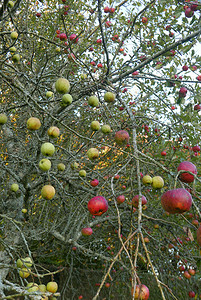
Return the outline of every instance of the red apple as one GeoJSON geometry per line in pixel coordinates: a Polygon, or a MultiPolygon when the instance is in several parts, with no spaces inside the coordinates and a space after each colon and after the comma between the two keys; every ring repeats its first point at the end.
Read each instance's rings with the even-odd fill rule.
{"type": "MultiPolygon", "coordinates": [[[[132,205],[136,208],[138,208],[139,200],[139,195],[135,195],[132,200],[132,205]]],[[[148,202],[147,201],[146,197],[142,195],[142,205],[144,205],[148,202]]]]}
{"type": "Polygon", "coordinates": [[[190,275],[194,276],[196,272],[194,269],[189,269],[188,271],[190,275]]]}
{"type": "Polygon", "coordinates": [[[166,154],[166,151],[162,151],[161,154],[162,156],[166,156],[167,152],[166,154]]]}
{"type": "Polygon", "coordinates": [[[148,20],[147,17],[142,17],[142,22],[143,24],[147,24],[148,20]]]}
{"type": "Polygon", "coordinates": [[[110,11],[110,9],[107,5],[105,8],[104,6],[104,11],[105,13],[109,13],[110,11]]]}
{"type": "Polygon", "coordinates": [[[93,232],[92,228],[88,227],[86,228],[82,228],[81,232],[83,236],[90,236],[93,232]]]}
{"type": "Polygon", "coordinates": [[[190,298],[194,298],[195,296],[195,292],[193,291],[189,291],[188,295],[189,295],[190,298]]]}
{"type": "Polygon", "coordinates": [[[201,225],[200,225],[197,230],[197,241],[200,247],[201,247],[201,225]]]}
{"type": "Polygon", "coordinates": [[[185,15],[187,18],[191,18],[194,14],[194,10],[193,12],[189,6],[188,9],[187,7],[185,11],[185,15]]]}
{"type": "Polygon", "coordinates": [[[188,66],[186,65],[185,64],[182,68],[183,71],[187,71],[188,70],[188,66]]]}
{"type": "Polygon", "coordinates": [[[88,203],[88,209],[91,214],[95,216],[99,216],[106,212],[108,209],[108,203],[106,199],[102,196],[96,196],[92,198],[91,198],[88,203]]]}
{"type": "Polygon", "coordinates": [[[161,198],[161,203],[165,211],[170,213],[173,214],[178,213],[182,213],[190,210],[192,203],[192,199],[191,195],[187,190],[182,188],[180,188],[176,189],[170,190],[164,193],[161,198]]]}
{"type": "Polygon", "coordinates": [[[116,199],[118,204],[120,204],[124,202],[125,200],[125,196],[123,195],[119,195],[116,199]]]}
{"type": "Polygon", "coordinates": [[[91,186],[96,187],[99,183],[100,182],[96,179],[93,179],[90,183],[91,186]]]}
{"type": "Polygon", "coordinates": [[[179,96],[181,97],[185,97],[187,93],[187,89],[185,87],[181,87],[179,91],[179,96]]]}
{"type": "Polygon", "coordinates": [[[191,276],[188,271],[185,271],[184,274],[183,274],[185,278],[190,279],[191,277],[191,276]]]}
{"type": "Polygon", "coordinates": [[[199,152],[200,150],[200,146],[196,145],[197,146],[192,147],[192,150],[195,152],[199,152]]]}
{"type": "MultiPolygon", "coordinates": [[[[191,172],[196,175],[197,174],[197,170],[195,165],[192,163],[188,161],[185,161],[180,163],[177,169],[178,173],[181,170],[183,170],[191,172]]],[[[188,183],[190,183],[194,181],[194,176],[188,173],[182,173],[179,175],[179,179],[183,182],[188,183]]]]}
{"type": "MultiPolygon", "coordinates": [[[[134,298],[134,299],[147,300],[149,299],[149,290],[147,286],[143,284],[139,285],[136,285],[135,293],[134,298]]],[[[134,289],[132,286],[131,294],[133,297],[134,289]]]]}
{"type": "Polygon", "coordinates": [[[114,176],[114,179],[117,180],[120,178],[120,174],[119,176],[118,174],[114,176]]]}
{"type": "Polygon", "coordinates": [[[121,131],[117,131],[115,134],[115,141],[118,145],[122,145],[127,144],[129,140],[129,136],[128,132],[124,130],[119,130],[121,131]]]}

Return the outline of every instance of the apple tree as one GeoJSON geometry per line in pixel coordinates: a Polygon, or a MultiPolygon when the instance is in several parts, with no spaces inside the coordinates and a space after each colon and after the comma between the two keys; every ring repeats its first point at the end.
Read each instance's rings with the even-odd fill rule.
{"type": "Polygon", "coordinates": [[[1,78],[0,101],[0,184],[1,188],[0,205],[0,299],[180,299],[201,298],[200,279],[201,266],[200,249],[201,245],[200,208],[201,183],[200,151],[201,69],[200,44],[200,1],[143,1],[59,0],[45,1],[3,0],[0,9],[0,74],[1,78]]]}

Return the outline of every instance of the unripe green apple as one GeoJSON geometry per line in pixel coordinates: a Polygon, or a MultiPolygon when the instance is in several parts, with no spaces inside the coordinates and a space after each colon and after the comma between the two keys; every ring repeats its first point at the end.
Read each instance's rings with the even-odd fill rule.
{"type": "Polygon", "coordinates": [[[42,159],[41,159],[39,163],[39,168],[43,171],[48,171],[51,167],[51,161],[48,159],[44,159],[46,158],[42,159]]]}
{"type": "Polygon", "coordinates": [[[53,137],[51,138],[56,138],[60,135],[60,131],[58,127],[54,126],[51,126],[48,130],[48,136],[53,137]]]}
{"type": "Polygon", "coordinates": [[[56,47],[56,52],[58,52],[58,54],[61,50],[61,48],[60,47],[56,47]]]}
{"type": "Polygon", "coordinates": [[[37,284],[33,282],[30,282],[27,284],[28,292],[32,293],[30,292],[33,292],[40,290],[39,289],[38,284],[37,284]]]}
{"type": "Polygon", "coordinates": [[[71,165],[71,167],[73,170],[78,168],[79,166],[80,165],[76,162],[73,162],[71,165]]]}
{"type": "Polygon", "coordinates": [[[22,278],[28,278],[26,277],[30,276],[30,274],[31,270],[26,268],[22,268],[19,272],[19,276],[22,278]]]}
{"type": "Polygon", "coordinates": [[[40,291],[42,292],[46,292],[46,285],[42,284],[38,286],[40,291]]]}
{"type": "Polygon", "coordinates": [[[51,292],[52,293],[56,293],[57,289],[58,291],[58,286],[56,282],[48,282],[46,287],[47,291],[51,292]]]}
{"type": "Polygon", "coordinates": [[[14,54],[12,57],[12,59],[14,63],[18,63],[20,60],[20,55],[18,54],[14,54]]]}
{"type": "Polygon", "coordinates": [[[32,259],[29,257],[25,257],[27,258],[22,259],[23,263],[26,267],[31,267],[33,263],[32,259]]]}
{"type": "Polygon", "coordinates": [[[158,189],[162,188],[164,186],[164,182],[163,178],[159,176],[156,176],[152,178],[152,184],[153,188],[158,189]]]}
{"type": "Polygon", "coordinates": [[[85,74],[81,74],[80,76],[81,80],[83,80],[87,78],[87,75],[85,74]]]}
{"type": "Polygon", "coordinates": [[[57,166],[57,169],[60,171],[64,171],[65,169],[65,165],[63,163],[59,163],[57,166]]]}
{"type": "Polygon", "coordinates": [[[44,199],[49,200],[50,200],[54,197],[55,193],[55,188],[53,186],[49,185],[46,185],[42,187],[41,194],[44,199]]]}
{"type": "Polygon", "coordinates": [[[93,131],[98,131],[100,128],[100,123],[97,121],[92,121],[90,127],[93,131]]]}
{"type": "Polygon", "coordinates": [[[148,175],[144,175],[146,176],[143,176],[142,180],[143,184],[151,184],[152,182],[152,177],[148,175]]]}
{"type": "Polygon", "coordinates": [[[8,7],[13,8],[14,6],[14,2],[13,1],[9,1],[8,3],[8,7]]]}
{"type": "Polygon", "coordinates": [[[12,53],[16,52],[17,48],[16,50],[16,47],[13,46],[9,48],[10,52],[12,53]]]}
{"type": "Polygon", "coordinates": [[[17,267],[18,268],[22,268],[23,264],[22,259],[19,258],[16,263],[17,267]]]}
{"type": "Polygon", "coordinates": [[[99,157],[99,150],[95,148],[91,148],[87,151],[87,155],[90,160],[93,160],[99,157]]]}
{"type": "Polygon", "coordinates": [[[11,191],[16,192],[19,190],[19,185],[15,183],[14,182],[11,186],[11,191]]]}
{"type": "Polygon", "coordinates": [[[79,176],[82,177],[86,177],[86,171],[84,170],[80,170],[79,172],[79,176]]]}
{"type": "Polygon", "coordinates": [[[14,40],[18,38],[18,33],[15,31],[11,32],[11,35],[10,36],[12,40],[14,40]]]}
{"type": "Polygon", "coordinates": [[[115,94],[114,94],[111,92],[106,92],[104,96],[104,100],[108,103],[114,102],[115,100],[115,94]]]}
{"type": "Polygon", "coordinates": [[[48,142],[44,143],[43,143],[41,147],[41,153],[46,156],[52,156],[54,153],[55,152],[55,148],[53,144],[48,142]]]}
{"type": "Polygon", "coordinates": [[[70,105],[72,103],[73,99],[71,95],[69,94],[64,94],[62,97],[62,102],[67,105],[70,105]]]}
{"type": "Polygon", "coordinates": [[[2,125],[6,123],[7,121],[7,116],[3,113],[1,113],[0,116],[0,125],[2,125]]]}
{"type": "Polygon", "coordinates": [[[69,92],[70,88],[70,84],[68,80],[64,78],[60,78],[56,81],[55,85],[56,91],[61,94],[64,94],[69,92]]]}
{"type": "Polygon", "coordinates": [[[41,123],[39,119],[35,117],[30,117],[27,121],[27,129],[32,130],[37,130],[41,127],[41,123]]]}
{"type": "Polygon", "coordinates": [[[20,211],[22,211],[22,213],[27,213],[27,209],[24,208],[20,211]]]}
{"type": "Polygon", "coordinates": [[[107,124],[103,125],[101,128],[101,131],[105,134],[110,133],[111,132],[111,128],[110,125],[105,125],[107,124]]]}
{"type": "Polygon", "coordinates": [[[93,107],[98,107],[99,105],[99,101],[97,97],[95,96],[90,96],[88,99],[88,104],[93,107]]]}
{"type": "Polygon", "coordinates": [[[51,91],[47,91],[46,93],[46,97],[49,98],[51,98],[53,96],[53,92],[51,91]]]}

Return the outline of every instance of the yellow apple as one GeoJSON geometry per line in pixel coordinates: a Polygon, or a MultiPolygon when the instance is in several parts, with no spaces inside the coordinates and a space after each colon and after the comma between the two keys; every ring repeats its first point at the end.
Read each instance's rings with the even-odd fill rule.
{"type": "Polygon", "coordinates": [[[19,275],[21,278],[28,278],[26,277],[30,276],[30,274],[31,270],[26,268],[22,268],[21,270],[20,268],[19,275]]]}
{"type": "Polygon", "coordinates": [[[13,46],[9,48],[10,52],[12,53],[16,52],[17,48],[16,50],[16,47],[13,46]]]}
{"type": "Polygon", "coordinates": [[[152,178],[152,185],[154,189],[159,189],[163,187],[164,186],[164,182],[163,178],[159,176],[156,176],[152,178]]]}
{"type": "Polygon", "coordinates": [[[49,136],[53,138],[57,138],[60,134],[60,132],[59,128],[55,126],[51,126],[48,130],[48,132],[47,132],[49,136]]]}
{"type": "Polygon", "coordinates": [[[15,40],[16,39],[18,38],[18,33],[15,31],[11,32],[11,36],[10,34],[11,39],[15,40]]]}
{"type": "Polygon", "coordinates": [[[37,130],[41,127],[41,123],[39,119],[35,117],[30,117],[27,121],[27,129],[32,130],[37,130]]]}
{"type": "Polygon", "coordinates": [[[61,94],[64,94],[69,92],[70,88],[70,84],[68,80],[64,78],[60,78],[56,81],[55,85],[56,91],[61,94]]]}
{"type": "Polygon", "coordinates": [[[14,2],[13,1],[9,1],[7,5],[8,5],[9,8],[13,8],[14,6],[14,2]]]}
{"type": "Polygon", "coordinates": [[[65,165],[63,163],[59,163],[57,166],[57,169],[60,171],[64,171],[65,169],[65,165]]]}
{"type": "Polygon", "coordinates": [[[106,134],[111,132],[111,128],[110,125],[105,124],[106,125],[104,125],[101,127],[101,131],[105,134],[106,134]]]}
{"type": "Polygon", "coordinates": [[[58,290],[58,286],[56,282],[48,282],[47,285],[46,289],[48,289],[46,290],[52,293],[54,293],[58,290]]]}
{"type": "Polygon", "coordinates": [[[23,263],[26,267],[31,267],[33,263],[31,258],[29,257],[25,257],[27,258],[22,259],[23,263]]]}
{"type": "Polygon", "coordinates": [[[71,167],[74,171],[74,169],[78,169],[79,165],[77,162],[73,162],[71,165],[71,167]]]}
{"type": "Polygon", "coordinates": [[[20,211],[22,211],[22,213],[27,213],[27,209],[24,208],[20,211]]]}
{"type": "Polygon", "coordinates": [[[104,100],[108,103],[114,102],[115,100],[115,94],[114,94],[111,92],[106,92],[104,96],[104,100]]]}
{"type": "Polygon", "coordinates": [[[49,200],[50,200],[54,197],[55,193],[55,188],[53,186],[49,185],[46,185],[42,187],[41,194],[44,199],[49,200]]]}
{"type": "Polygon", "coordinates": [[[90,126],[93,131],[98,131],[100,128],[100,123],[97,121],[92,121],[90,126]]]}
{"type": "Polygon", "coordinates": [[[39,290],[42,292],[46,292],[46,285],[42,284],[38,286],[39,290]]]}
{"type": "Polygon", "coordinates": [[[152,182],[152,177],[148,175],[144,175],[146,176],[143,176],[142,180],[143,184],[151,184],[152,182]]]}
{"type": "Polygon", "coordinates": [[[90,160],[93,160],[99,157],[99,150],[95,148],[91,148],[87,151],[87,155],[90,160]]]}
{"type": "Polygon", "coordinates": [[[14,54],[12,57],[12,59],[14,63],[18,63],[20,60],[20,55],[18,54],[14,54]]]}
{"type": "Polygon", "coordinates": [[[88,104],[93,107],[98,107],[99,105],[99,99],[95,96],[90,96],[88,99],[88,104]]]}
{"type": "Polygon", "coordinates": [[[51,91],[47,91],[46,93],[46,97],[49,98],[51,98],[53,96],[53,92],[51,91]]]}
{"type": "Polygon", "coordinates": [[[37,284],[33,282],[30,282],[27,284],[28,292],[32,293],[30,292],[33,292],[40,290],[39,289],[38,284],[37,284]]]}

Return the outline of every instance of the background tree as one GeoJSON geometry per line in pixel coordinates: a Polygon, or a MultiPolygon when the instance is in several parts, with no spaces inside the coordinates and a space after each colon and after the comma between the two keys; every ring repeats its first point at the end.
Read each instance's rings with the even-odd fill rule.
{"type": "Polygon", "coordinates": [[[149,299],[187,299],[200,296],[200,249],[195,237],[200,220],[200,128],[199,124],[201,67],[200,48],[200,4],[195,2],[161,1],[66,1],[38,1],[32,2],[19,0],[15,2],[3,0],[0,10],[1,31],[0,68],[1,84],[0,127],[0,182],[1,186],[0,207],[0,298],[5,299],[59,299],[148,299],[147,287],[149,291],[149,299]],[[182,188],[193,203],[189,208],[177,208],[172,214],[161,201],[161,196],[174,188],[182,188]],[[198,172],[188,169],[185,175],[193,180],[182,180],[183,173],[177,169],[180,163],[187,161],[194,163],[198,172]],[[58,283],[58,292],[55,286],[48,287],[48,291],[39,292],[37,286],[26,287],[27,283],[46,284],[53,281],[58,283]],[[100,201],[97,208],[87,202],[97,196],[100,201]],[[140,285],[145,285],[145,295],[137,297],[140,285]]]}

